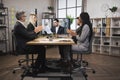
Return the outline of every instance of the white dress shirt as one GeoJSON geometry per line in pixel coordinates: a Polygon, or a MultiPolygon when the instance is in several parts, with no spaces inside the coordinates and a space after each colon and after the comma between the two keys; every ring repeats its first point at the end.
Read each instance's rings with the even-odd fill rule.
{"type": "Polygon", "coordinates": [[[59,26],[57,26],[56,29],[56,34],[58,32],[59,26]]]}

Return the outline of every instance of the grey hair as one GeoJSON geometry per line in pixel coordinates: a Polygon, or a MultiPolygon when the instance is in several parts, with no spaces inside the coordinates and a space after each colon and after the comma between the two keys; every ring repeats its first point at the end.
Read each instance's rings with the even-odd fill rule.
{"type": "Polygon", "coordinates": [[[23,14],[25,14],[25,12],[23,11],[19,11],[21,12],[16,12],[16,19],[19,20],[20,20],[23,14]]]}

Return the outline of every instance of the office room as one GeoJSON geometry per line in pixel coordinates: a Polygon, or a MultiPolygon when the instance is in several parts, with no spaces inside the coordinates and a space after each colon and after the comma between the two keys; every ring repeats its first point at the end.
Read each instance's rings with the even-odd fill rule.
{"type": "Polygon", "coordinates": [[[120,0],[33,0],[0,0],[0,80],[120,80],[120,4],[120,0]]]}

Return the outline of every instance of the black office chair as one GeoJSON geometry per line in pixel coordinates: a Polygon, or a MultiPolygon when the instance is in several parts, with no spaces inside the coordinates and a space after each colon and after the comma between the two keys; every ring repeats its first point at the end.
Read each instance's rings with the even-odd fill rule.
{"type": "Polygon", "coordinates": [[[29,63],[31,60],[33,64],[34,59],[34,55],[32,53],[32,57],[30,60],[29,55],[31,52],[29,51],[25,51],[25,53],[21,53],[18,48],[17,45],[17,43],[16,38],[14,34],[14,30],[12,30],[12,43],[13,47],[14,55],[18,56],[21,55],[25,55],[25,58],[19,59],[18,62],[19,66],[13,69],[13,73],[15,74],[17,70],[24,70],[22,75],[21,76],[21,80],[23,80],[23,79],[26,75],[26,74],[30,72],[31,68],[32,69],[30,64],[29,63]],[[26,66],[25,64],[26,62],[26,66]]]}
{"type": "Polygon", "coordinates": [[[94,32],[93,34],[90,41],[89,47],[87,51],[72,51],[73,54],[77,54],[77,58],[75,64],[75,65],[79,66],[78,67],[73,68],[73,73],[76,72],[77,72],[81,71],[86,80],[87,80],[87,76],[88,76],[86,72],[86,70],[91,70],[93,74],[94,72],[95,74],[95,70],[92,68],[88,67],[88,62],[84,60],[83,59],[83,55],[87,54],[91,54],[92,52],[92,43],[94,35],[94,32]]]}

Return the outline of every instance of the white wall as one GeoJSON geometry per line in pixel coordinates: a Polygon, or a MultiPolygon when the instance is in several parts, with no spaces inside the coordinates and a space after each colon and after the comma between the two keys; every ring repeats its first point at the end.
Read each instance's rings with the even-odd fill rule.
{"type": "Polygon", "coordinates": [[[16,11],[21,11],[22,10],[26,12],[27,18],[26,23],[28,23],[29,15],[30,13],[35,11],[36,8],[37,10],[38,16],[37,14],[38,18],[38,24],[41,24],[42,12],[46,12],[47,11],[47,7],[51,5],[53,5],[53,4],[52,0],[3,0],[3,3],[5,7],[8,7],[9,13],[9,25],[10,37],[9,41],[10,39],[10,46],[12,46],[11,43],[12,42],[11,39],[11,31],[13,28],[16,21],[15,15],[16,11]]]}
{"type": "MultiPolygon", "coordinates": [[[[116,11],[116,15],[113,15],[115,16],[120,16],[120,0],[87,0],[87,10],[91,17],[91,18],[95,18],[99,17],[97,18],[101,17],[105,17],[105,12],[101,10],[103,9],[101,9],[103,5],[104,4],[108,4],[110,9],[111,7],[116,6],[118,7],[117,13],[116,11]]],[[[106,12],[106,15],[109,17],[112,17],[113,16],[112,14],[109,10],[106,12]]]]}
{"type": "Polygon", "coordinates": [[[47,6],[52,5],[52,4],[51,0],[3,0],[4,6],[8,7],[9,11],[9,15],[11,20],[11,14],[15,14],[10,12],[14,10],[15,12],[18,11],[22,10],[26,12],[27,18],[28,19],[30,13],[33,12],[34,12],[35,8],[37,9],[38,13],[38,21],[41,22],[39,19],[41,19],[42,15],[42,12],[46,12],[47,10],[47,6]]]}

